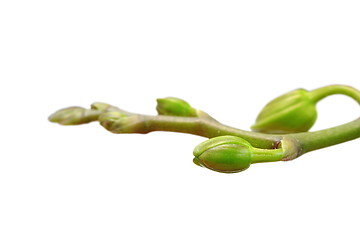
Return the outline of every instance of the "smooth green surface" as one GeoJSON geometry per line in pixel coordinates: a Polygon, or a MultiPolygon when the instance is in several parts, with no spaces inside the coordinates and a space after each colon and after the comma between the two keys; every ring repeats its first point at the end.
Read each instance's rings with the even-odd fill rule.
{"type": "Polygon", "coordinates": [[[327,129],[314,132],[299,133],[288,135],[293,138],[297,140],[300,144],[300,155],[312,151],[328,147],[348,141],[360,138],[360,118],[342,125],[327,129]]]}
{"type": "Polygon", "coordinates": [[[345,95],[355,100],[359,105],[360,103],[360,97],[359,90],[356,89],[352,87],[344,85],[330,85],[328,86],[322,87],[314,90],[309,93],[310,98],[315,102],[322,100],[322,99],[331,95],[340,94],[345,95]]]}

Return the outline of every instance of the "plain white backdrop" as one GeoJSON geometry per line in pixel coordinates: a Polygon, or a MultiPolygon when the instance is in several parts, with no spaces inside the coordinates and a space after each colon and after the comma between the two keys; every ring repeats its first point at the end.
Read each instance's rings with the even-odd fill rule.
{"type": "MultiPolygon", "coordinates": [[[[359,187],[360,177],[359,140],[353,141],[307,154],[293,161],[252,165],[247,171],[235,174],[222,174],[198,167],[192,163],[192,149],[206,138],[184,134],[159,132],[143,135],[138,134],[118,135],[109,133],[97,123],[78,126],[62,126],[48,122],[47,117],[56,110],[73,105],[86,107],[96,101],[107,102],[129,111],[155,115],[156,98],[171,96],[185,99],[196,108],[204,110],[225,124],[248,130],[264,104],[281,94],[297,88],[312,89],[331,84],[345,84],[360,88],[360,6],[358,1],[202,1],[196,0],[168,1],[15,1],[0,2],[0,89],[1,107],[0,188],[0,239],[200,239],[359,239],[360,202],[359,187]]],[[[332,96],[318,104],[319,118],[312,131],[334,126],[354,119],[359,116],[359,105],[346,96],[332,96]]]]}

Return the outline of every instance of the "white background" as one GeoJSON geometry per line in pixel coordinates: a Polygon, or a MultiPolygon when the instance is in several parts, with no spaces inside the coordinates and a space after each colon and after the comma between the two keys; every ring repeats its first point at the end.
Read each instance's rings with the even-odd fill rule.
{"type": "MultiPolygon", "coordinates": [[[[225,124],[248,130],[263,106],[274,97],[299,87],[312,89],[331,84],[345,84],[360,88],[360,7],[358,1],[202,1],[196,0],[170,1],[9,1],[0,2],[0,95],[1,101],[0,194],[0,239],[250,239],[360,239],[359,175],[360,161],[358,152],[359,140],[353,141],[307,154],[293,161],[252,165],[247,171],[235,174],[222,174],[198,167],[192,163],[192,149],[206,138],[184,134],[158,132],[145,135],[136,134],[120,135],[111,134],[96,123],[78,126],[62,126],[47,122],[48,115],[61,108],[75,105],[87,107],[94,101],[108,102],[129,111],[155,115],[155,98],[171,96],[185,99],[195,107],[206,111],[225,124]]],[[[319,118],[312,131],[347,122],[359,116],[359,105],[346,96],[332,96],[318,104],[319,118]]]]}

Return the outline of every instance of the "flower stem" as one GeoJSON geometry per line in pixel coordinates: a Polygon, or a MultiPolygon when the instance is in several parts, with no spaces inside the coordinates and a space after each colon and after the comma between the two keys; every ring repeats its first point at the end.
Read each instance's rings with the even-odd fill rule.
{"type": "Polygon", "coordinates": [[[241,137],[246,140],[255,147],[270,149],[275,148],[275,145],[281,140],[281,136],[277,135],[272,135],[242,130],[228,126],[212,120],[193,117],[182,117],[164,116],[160,115],[156,116],[145,116],[143,115],[146,128],[145,133],[156,131],[169,131],[174,132],[187,133],[205,137],[212,138],[217,136],[230,135],[241,137]]]}
{"type": "Polygon", "coordinates": [[[330,85],[328,86],[322,87],[314,90],[309,93],[311,98],[314,102],[317,102],[328,96],[336,94],[342,94],[348,96],[352,98],[360,104],[360,91],[352,87],[344,85],[330,85]]]}
{"type": "Polygon", "coordinates": [[[301,149],[300,150],[300,155],[308,152],[327,147],[331,146],[348,141],[353,140],[360,137],[360,118],[342,125],[327,129],[314,132],[307,132],[292,134],[287,135],[299,141],[301,149]]]}
{"type": "MultiPolygon", "coordinates": [[[[352,140],[360,137],[360,118],[353,121],[342,125],[327,129],[314,132],[305,132],[288,135],[291,136],[299,141],[301,148],[300,154],[327,147],[337,144],[352,140]]],[[[326,97],[331,95],[338,94],[342,94],[348,96],[352,98],[360,104],[360,91],[352,87],[344,85],[331,85],[323,87],[314,90],[309,93],[311,98],[315,103],[326,97]]]]}
{"type": "Polygon", "coordinates": [[[252,163],[256,163],[271,162],[279,161],[283,160],[284,154],[284,153],[283,149],[279,148],[280,149],[265,149],[253,148],[254,152],[253,153],[252,163]]]}

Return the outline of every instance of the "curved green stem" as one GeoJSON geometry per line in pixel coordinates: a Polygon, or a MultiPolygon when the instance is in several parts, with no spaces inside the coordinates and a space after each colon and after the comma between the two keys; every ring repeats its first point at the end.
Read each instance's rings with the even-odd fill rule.
{"type": "MultiPolygon", "coordinates": [[[[337,144],[352,140],[360,137],[360,118],[359,118],[351,122],[338,126],[314,132],[307,132],[292,134],[288,135],[298,140],[300,144],[301,148],[300,153],[303,154],[315,150],[331,146],[337,144]]],[[[356,101],[360,104],[360,91],[352,87],[344,85],[331,85],[322,87],[309,92],[310,97],[315,103],[326,97],[331,95],[338,94],[342,94],[350,97],[356,101]]]]}
{"type": "Polygon", "coordinates": [[[314,132],[306,132],[302,133],[290,134],[288,136],[292,137],[298,141],[301,147],[300,151],[300,155],[308,152],[327,147],[331,146],[348,141],[353,140],[360,137],[360,118],[342,125],[322,130],[314,132]]]}
{"type": "Polygon", "coordinates": [[[317,102],[326,97],[331,95],[338,94],[342,94],[348,96],[352,98],[360,104],[360,95],[359,90],[356,89],[352,87],[344,85],[331,85],[323,87],[322,87],[309,92],[310,98],[315,102],[317,102]]]}

